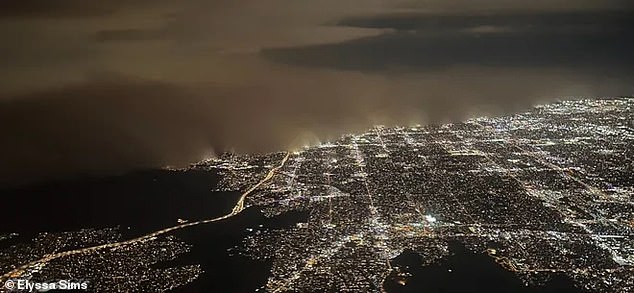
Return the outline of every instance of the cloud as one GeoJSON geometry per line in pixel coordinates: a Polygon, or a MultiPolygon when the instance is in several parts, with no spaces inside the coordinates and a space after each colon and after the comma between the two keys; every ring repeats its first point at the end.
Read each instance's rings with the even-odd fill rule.
{"type": "Polygon", "coordinates": [[[549,6],[545,1],[522,13],[495,0],[495,13],[472,12],[471,8],[451,9],[439,2],[383,1],[342,0],[202,1],[112,1],[92,7],[81,1],[62,0],[58,2],[43,0],[40,7],[29,8],[26,2],[9,9],[0,18],[0,53],[4,63],[0,70],[0,130],[6,138],[0,146],[0,186],[84,174],[108,174],[136,169],[188,164],[210,154],[230,150],[245,152],[265,152],[296,147],[316,139],[330,139],[351,131],[361,131],[377,123],[386,125],[452,121],[475,115],[513,113],[538,102],[563,96],[632,94],[632,57],[624,53],[632,49],[631,30],[626,24],[626,12],[605,12],[588,4],[582,12],[561,11],[561,4],[549,6]],[[49,10],[46,5],[60,5],[49,10]]]}
{"type": "Polygon", "coordinates": [[[109,15],[129,7],[150,2],[146,0],[116,0],[93,2],[89,3],[82,0],[4,0],[0,2],[0,17],[5,18],[28,17],[50,17],[57,18],[80,17],[84,18],[89,17],[109,15]]]}
{"type": "Polygon", "coordinates": [[[489,66],[519,68],[566,68],[579,70],[609,72],[614,71],[632,73],[634,66],[634,58],[630,52],[634,51],[634,32],[628,20],[634,19],[634,11],[617,12],[513,13],[500,15],[480,14],[466,15],[446,14],[397,14],[345,19],[341,21],[341,25],[371,28],[390,28],[397,31],[380,35],[337,43],[302,47],[269,49],[262,52],[263,56],[276,61],[296,65],[367,71],[386,71],[394,68],[407,71],[426,71],[455,66],[489,66]]]}
{"type": "Polygon", "coordinates": [[[202,147],[200,140],[206,136],[192,127],[204,121],[186,121],[187,117],[201,117],[201,115],[182,115],[183,111],[194,112],[197,108],[185,106],[194,99],[178,88],[158,83],[144,82],[102,81],[15,97],[9,101],[4,101],[0,107],[0,129],[6,139],[0,147],[0,156],[3,163],[0,169],[0,184],[17,184],[37,178],[41,179],[61,177],[78,173],[106,173],[147,166],[165,159],[175,152],[182,154],[191,153],[190,160],[202,147]]]}
{"type": "Polygon", "coordinates": [[[541,12],[576,11],[618,10],[625,10],[633,7],[631,1],[627,0],[534,0],[530,1],[496,0],[481,0],[477,1],[465,0],[406,0],[399,1],[397,5],[403,9],[416,10],[422,10],[435,13],[440,12],[444,13],[449,12],[457,13],[466,12],[478,12],[501,13],[522,11],[541,12]]]}
{"type": "Polygon", "coordinates": [[[507,70],[472,68],[454,68],[438,73],[399,77],[353,73],[293,70],[268,71],[277,67],[268,67],[254,79],[252,87],[221,84],[192,84],[188,86],[124,77],[95,79],[81,84],[9,98],[0,103],[0,131],[6,139],[0,146],[0,185],[11,185],[84,174],[91,175],[112,174],[134,169],[185,165],[216,153],[230,150],[251,153],[265,152],[296,148],[307,143],[335,138],[342,134],[364,130],[372,125],[406,125],[417,123],[456,121],[475,115],[509,113],[521,110],[541,100],[548,100],[567,94],[588,95],[617,93],[625,88],[620,82],[594,76],[581,76],[572,72],[533,70],[507,70]]]}
{"type": "Polygon", "coordinates": [[[101,30],[96,33],[96,39],[101,42],[116,41],[136,41],[155,40],[159,40],[167,38],[168,36],[167,32],[163,30],[157,29],[117,29],[113,30],[101,30]]]}

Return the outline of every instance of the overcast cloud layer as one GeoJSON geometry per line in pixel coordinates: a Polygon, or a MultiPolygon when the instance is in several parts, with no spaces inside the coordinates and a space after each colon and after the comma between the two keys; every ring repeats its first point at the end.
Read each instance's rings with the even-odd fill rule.
{"type": "Polygon", "coordinates": [[[104,174],[169,165],[183,165],[225,150],[256,152],[286,149],[382,123],[388,125],[452,121],[475,115],[512,113],[540,102],[571,96],[629,95],[634,93],[634,11],[628,1],[561,0],[533,1],[487,0],[481,1],[275,0],[91,1],[69,0],[7,0],[0,2],[0,56],[0,129],[4,138],[0,147],[0,185],[7,185],[84,174],[104,174]]]}

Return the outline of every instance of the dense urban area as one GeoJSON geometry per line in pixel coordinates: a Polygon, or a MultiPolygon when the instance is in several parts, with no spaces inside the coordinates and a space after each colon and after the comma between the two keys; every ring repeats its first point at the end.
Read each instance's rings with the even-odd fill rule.
{"type": "MultiPolygon", "coordinates": [[[[245,192],[230,214],[218,218],[181,224],[174,229],[129,241],[121,238],[117,229],[92,229],[54,234],[42,233],[29,242],[14,245],[0,251],[0,265],[4,278],[61,279],[76,278],[88,280],[93,291],[159,292],[182,286],[203,277],[205,268],[198,265],[171,267],[155,265],[175,259],[189,251],[190,246],[170,235],[171,231],[203,224],[218,225],[247,209],[261,210],[266,217],[273,218],[298,212],[301,219],[289,225],[277,227],[255,225],[247,229],[247,236],[225,253],[272,261],[268,281],[257,290],[269,292],[382,292],[387,278],[406,286],[410,275],[406,269],[393,264],[393,260],[407,250],[420,255],[425,264],[432,264],[451,254],[449,243],[459,243],[474,253],[485,253],[505,269],[514,273],[528,286],[540,286],[556,275],[568,276],[579,289],[594,292],[634,292],[634,98],[572,100],[538,106],[528,112],[500,117],[479,117],[460,123],[405,127],[374,127],[365,133],[347,135],[337,140],[289,152],[255,155],[227,154],[195,164],[186,170],[208,170],[222,175],[217,191],[245,192]]],[[[17,235],[5,234],[0,241],[10,239],[17,235]]]]}

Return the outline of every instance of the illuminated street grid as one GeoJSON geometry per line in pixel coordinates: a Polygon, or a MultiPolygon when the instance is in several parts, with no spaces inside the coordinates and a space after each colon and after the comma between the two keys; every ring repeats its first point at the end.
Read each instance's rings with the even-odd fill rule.
{"type": "MultiPolygon", "coordinates": [[[[418,252],[428,264],[448,255],[448,241],[458,241],[474,252],[486,252],[505,268],[514,272],[528,285],[537,286],[556,274],[569,275],[578,287],[591,291],[612,292],[633,292],[634,285],[634,98],[568,101],[539,107],[529,112],[501,118],[479,118],[456,124],[407,128],[391,128],[377,127],[362,135],[349,135],[337,141],[294,152],[279,175],[267,187],[247,198],[247,206],[261,208],[269,217],[295,211],[308,212],[308,220],[286,229],[271,229],[254,227],[242,246],[238,245],[235,249],[256,259],[272,259],[273,265],[268,283],[262,288],[269,292],[340,291],[380,291],[387,276],[400,271],[389,262],[406,249],[418,252]]],[[[241,182],[228,180],[224,182],[228,187],[241,182]]]]}
{"type": "MultiPolygon", "coordinates": [[[[569,275],[580,289],[604,292],[634,292],[634,98],[611,99],[567,101],[538,107],[529,112],[500,118],[477,118],[464,123],[406,128],[375,127],[365,134],[345,136],[339,140],[300,150],[287,156],[283,153],[253,156],[225,155],[198,163],[190,168],[211,170],[223,176],[218,190],[241,190],[244,194],[230,213],[216,218],[180,224],[133,239],[120,239],[119,229],[86,229],[74,232],[42,233],[29,242],[13,245],[0,250],[0,266],[5,278],[16,277],[38,280],[73,279],[88,280],[91,292],[162,292],[189,283],[201,275],[202,269],[197,265],[167,267],[163,264],[189,251],[189,246],[168,234],[174,231],[204,224],[222,225],[224,220],[239,214],[245,209],[260,209],[269,217],[306,213],[306,218],[285,228],[268,228],[256,223],[246,238],[229,251],[273,262],[268,281],[258,290],[272,292],[337,291],[360,292],[380,292],[387,278],[396,276],[402,284],[407,284],[407,273],[390,262],[407,249],[419,253],[428,265],[450,254],[447,243],[457,241],[473,252],[486,253],[504,268],[514,272],[529,286],[540,285],[555,273],[569,275]]],[[[22,236],[7,234],[0,237],[0,244],[22,236]]]]}

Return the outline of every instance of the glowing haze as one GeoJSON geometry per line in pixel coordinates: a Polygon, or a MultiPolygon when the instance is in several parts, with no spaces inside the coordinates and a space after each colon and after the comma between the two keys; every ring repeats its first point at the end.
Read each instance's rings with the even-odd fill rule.
{"type": "Polygon", "coordinates": [[[98,3],[76,0],[7,0],[0,2],[0,52],[4,64],[0,69],[0,128],[5,138],[0,146],[0,184],[11,184],[83,174],[104,174],[134,169],[186,164],[219,151],[261,152],[284,149],[309,141],[328,138],[381,123],[389,125],[449,121],[480,114],[499,114],[521,110],[535,103],[565,96],[626,95],[634,94],[634,31],[631,25],[634,13],[628,1],[518,1],[488,0],[482,1],[268,0],[103,1],[98,3]]]}

